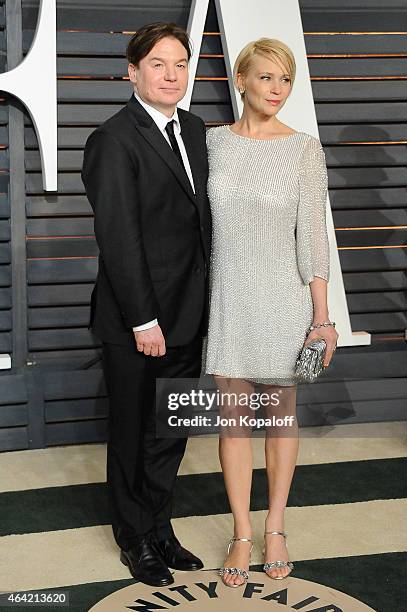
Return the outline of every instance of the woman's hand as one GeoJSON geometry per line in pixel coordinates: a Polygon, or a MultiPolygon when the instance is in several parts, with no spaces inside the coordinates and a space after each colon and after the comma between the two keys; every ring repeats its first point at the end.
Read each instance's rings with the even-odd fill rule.
{"type": "Polygon", "coordinates": [[[337,340],[339,336],[336,330],[333,326],[328,326],[324,327],[320,327],[311,331],[308,335],[303,345],[306,346],[312,341],[318,338],[323,338],[327,344],[323,363],[324,367],[328,367],[334,352],[336,348],[337,340]]]}

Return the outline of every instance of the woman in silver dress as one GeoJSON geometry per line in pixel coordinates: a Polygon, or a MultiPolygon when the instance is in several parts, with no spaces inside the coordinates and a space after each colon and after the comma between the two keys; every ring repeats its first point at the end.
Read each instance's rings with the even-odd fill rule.
{"type": "Polygon", "coordinates": [[[285,543],[284,514],[298,452],[298,428],[296,418],[296,389],[295,362],[302,346],[319,337],[327,342],[324,365],[328,366],[336,346],[338,335],[328,313],[327,286],[329,279],[329,249],[326,225],[327,175],[324,152],[319,140],[310,134],[295,130],[276,119],[290,93],[295,79],[295,61],[291,49],[276,39],[263,38],[246,45],[235,62],[234,77],[244,103],[243,114],[236,123],[209,129],[207,137],[210,170],[208,188],[213,220],[213,240],[210,276],[210,318],[204,371],[213,375],[222,397],[229,399],[220,406],[221,417],[228,417],[219,438],[219,455],[234,522],[234,535],[229,544],[227,557],[220,572],[225,585],[237,587],[247,580],[253,538],[249,511],[252,474],[251,427],[243,417],[253,416],[251,398],[267,397],[269,402],[262,400],[266,417],[265,457],[269,491],[269,508],[265,523],[264,570],[272,579],[283,579],[293,570],[285,543]],[[271,425],[272,418],[287,417],[278,427],[271,425]]]}

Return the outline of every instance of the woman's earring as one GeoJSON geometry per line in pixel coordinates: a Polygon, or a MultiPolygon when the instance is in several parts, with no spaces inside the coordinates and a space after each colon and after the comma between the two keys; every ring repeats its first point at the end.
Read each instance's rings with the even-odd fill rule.
{"type": "Polygon", "coordinates": [[[239,90],[240,94],[244,94],[245,92],[245,90],[243,89],[241,89],[239,90]]]}

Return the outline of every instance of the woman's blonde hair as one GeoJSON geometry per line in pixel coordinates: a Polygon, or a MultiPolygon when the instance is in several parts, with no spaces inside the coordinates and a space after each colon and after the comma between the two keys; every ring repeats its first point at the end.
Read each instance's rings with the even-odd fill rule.
{"type": "MultiPolygon", "coordinates": [[[[290,78],[292,87],[294,83],[296,71],[296,65],[294,56],[291,50],[286,44],[279,40],[263,37],[255,41],[248,43],[240,52],[236,60],[233,71],[234,84],[237,88],[237,76],[239,73],[245,76],[249,70],[252,59],[255,55],[261,55],[274,62],[282,64],[286,70],[290,78]]],[[[245,95],[241,93],[241,98],[245,95]]]]}

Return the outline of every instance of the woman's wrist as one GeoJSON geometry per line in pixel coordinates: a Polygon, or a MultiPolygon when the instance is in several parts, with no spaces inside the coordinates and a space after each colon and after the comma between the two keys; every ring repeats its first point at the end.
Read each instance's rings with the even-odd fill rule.
{"type": "Polygon", "coordinates": [[[335,328],[336,324],[336,323],[332,321],[326,320],[327,321],[316,322],[311,324],[308,329],[308,333],[314,330],[315,329],[319,329],[325,327],[331,327],[335,328]]]}
{"type": "Polygon", "coordinates": [[[313,318],[312,325],[325,322],[330,321],[329,315],[327,313],[323,314],[314,313],[313,318]]]}

